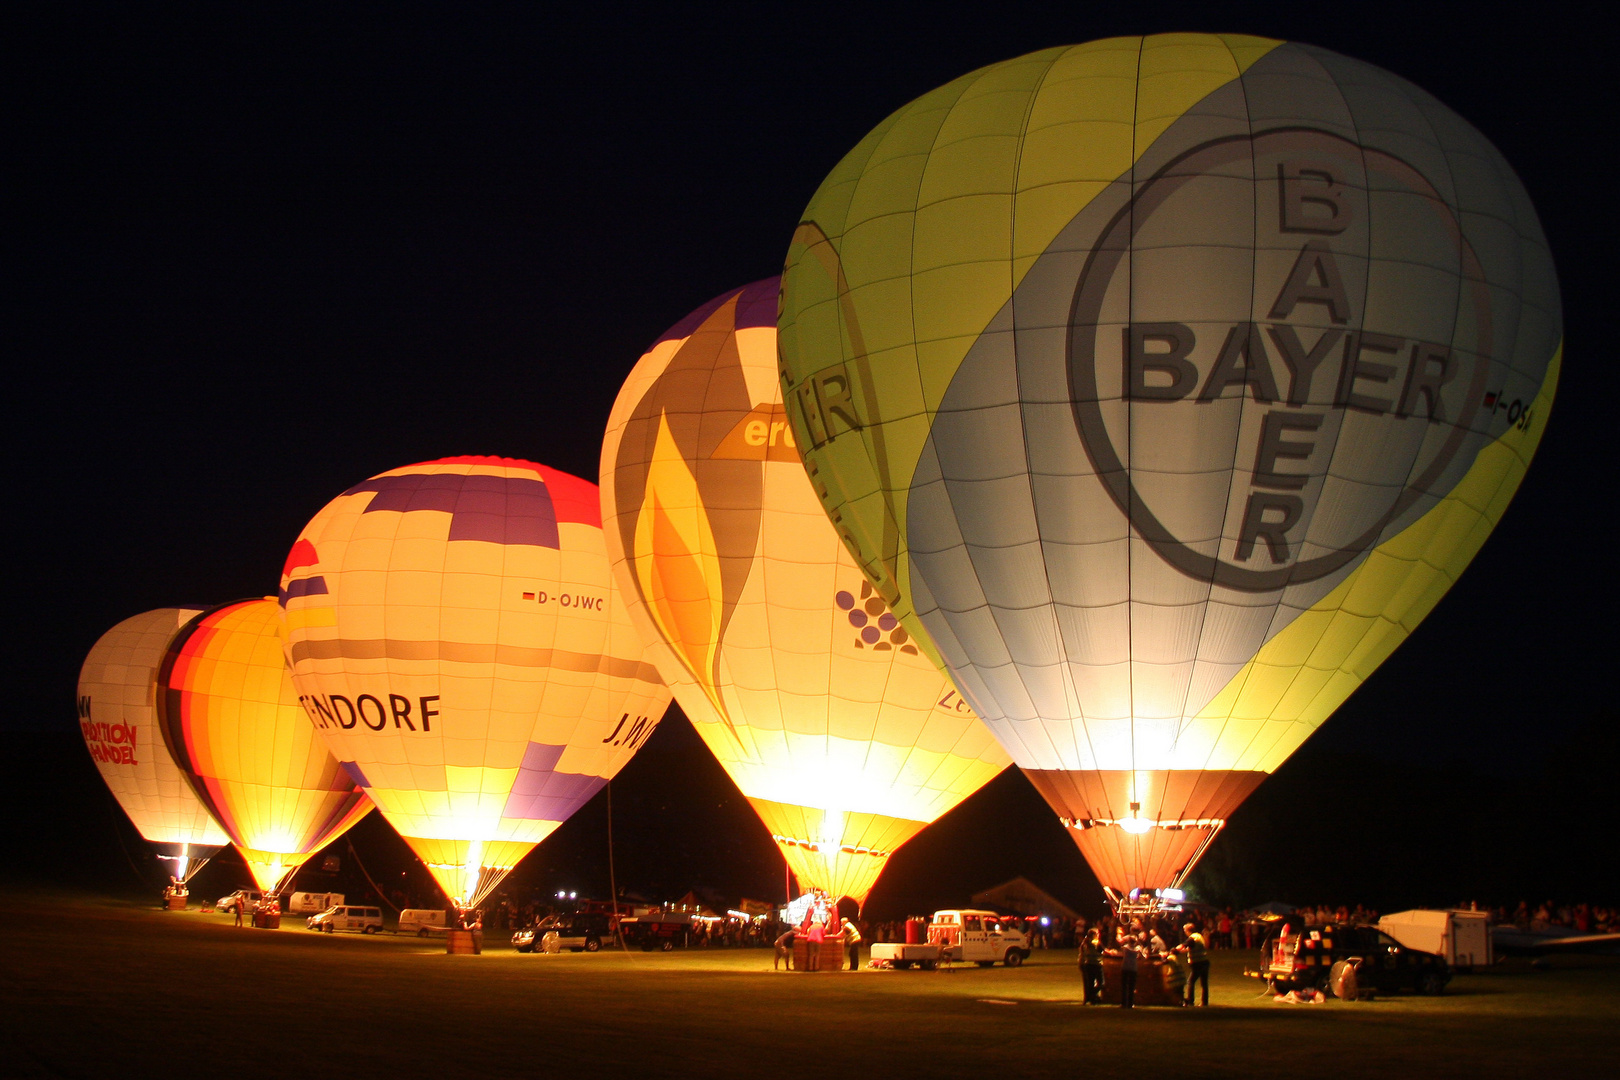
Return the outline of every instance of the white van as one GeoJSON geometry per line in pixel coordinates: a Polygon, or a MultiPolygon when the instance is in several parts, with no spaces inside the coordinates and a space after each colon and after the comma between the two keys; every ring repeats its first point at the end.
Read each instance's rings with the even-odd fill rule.
{"type": "Polygon", "coordinates": [[[309,929],[330,933],[335,930],[356,931],[374,935],[384,927],[380,908],[355,906],[334,905],[326,910],[309,918],[306,924],[309,929]]]}
{"type": "Polygon", "coordinates": [[[405,933],[414,932],[420,937],[426,937],[435,930],[444,930],[447,926],[445,909],[403,909],[399,917],[397,932],[405,933]]]}
{"type": "Polygon", "coordinates": [[[291,897],[289,905],[286,910],[288,914],[315,914],[323,912],[334,906],[342,906],[345,902],[345,894],[337,893],[294,892],[291,897]]]}

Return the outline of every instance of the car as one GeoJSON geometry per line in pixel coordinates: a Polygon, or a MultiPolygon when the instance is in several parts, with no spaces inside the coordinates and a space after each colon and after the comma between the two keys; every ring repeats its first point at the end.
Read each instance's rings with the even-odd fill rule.
{"type": "Polygon", "coordinates": [[[306,923],[308,929],[330,933],[336,930],[356,931],[368,934],[378,933],[383,927],[382,911],[377,907],[334,905],[325,911],[310,917],[306,923]]]}
{"type": "Polygon", "coordinates": [[[250,910],[263,900],[262,891],[250,889],[239,889],[218,901],[217,910],[222,913],[234,913],[240,905],[243,911],[250,910]]]}
{"type": "Polygon", "coordinates": [[[1309,988],[1328,991],[1350,998],[1408,990],[1423,994],[1441,994],[1451,979],[1451,970],[1443,957],[1404,946],[1376,926],[1361,924],[1307,926],[1288,920],[1262,943],[1260,969],[1245,974],[1263,979],[1276,992],[1309,988]]]}
{"type": "Polygon", "coordinates": [[[512,939],[514,947],[520,952],[539,952],[556,953],[565,950],[576,952],[598,952],[604,938],[612,935],[609,917],[603,914],[580,913],[571,915],[552,916],[540,921],[535,927],[517,932],[512,939]]]}

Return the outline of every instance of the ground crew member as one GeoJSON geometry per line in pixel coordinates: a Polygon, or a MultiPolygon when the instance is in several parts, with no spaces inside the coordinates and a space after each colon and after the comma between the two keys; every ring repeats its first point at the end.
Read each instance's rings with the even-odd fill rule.
{"type": "Polygon", "coordinates": [[[793,970],[793,949],[796,933],[793,928],[789,928],[775,940],[775,956],[773,960],[773,970],[778,970],[782,965],[789,971],[793,970]]]}
{"type": "Polygon", "coordinates": [[[1121,993],[1121,1007],[1127,1009],[1134,1008],[1134,994],[1138,976],[1138,968],[1140,953],[1140,948],[1135,938],[1128,936],[1122,942],[1121,993]]]}
{"type": "Polygon", "coordinates": [[[1183,945],[1177,949],[1185,953],[1192,969],[1186,983],[1185,1004],[1191,1007],[1194,1003],[1195,987],[1202,983],[1202,1006],[1207,1007],[1209,1003],[1209,972],[1210,966],[1207,942],[1193,923],[1186,923],[1183,928],[1187,936],[1183,945]]]}
{"type": "Polygon", "coordinates": [[[1103,983],[1102,948],[1100,931],[1094,927],[1082,940],[1079,953],[1079,966],[1083,984],[1084,1004],[1089,1005],[1101,1004],[1103,983]]]}
{"type": "Polygon", "coordinates": [[[824,925],[818,921],[811,921],[808,932],[808,946],[806,962],[806,970],[813,972],[820,970],[820,953],[825,934],[824,925]]]}
{"type": "Polygon", "coordinates": [[[862,942],[862,936],[854,923],[846,917],[841,923],[848,963],[848,970],[853,971],[859,970],[859,947],[862,942]]]}

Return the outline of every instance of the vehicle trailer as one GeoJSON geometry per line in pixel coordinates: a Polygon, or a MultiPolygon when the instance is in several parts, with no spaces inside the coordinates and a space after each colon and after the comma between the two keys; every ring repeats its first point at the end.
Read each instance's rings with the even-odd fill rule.
{"type": "Polygon", "coordinates": [[[1451,977],[1451,970],[1443,957],[1405,946],[1372,925],[1337,925],[1305,926],[1289,919],[1261,945],[1259,970],[1245,970],[1245,975],[1265,981],[1275,993],[1309,988],[1351,998],[1408,990],[1423,994],[1441,994],[1451,977]]]}
{"type": "Polygon", "coordinates": [[[927,928],[927,941],[922,943],[875,943],[870,950],[871,961],[879,967],[932,969],[943,963],[972,962],[987,968],[999,962],[1008,967],[1018,967],[1030,954],[1028,935],[998,914],[988,910],[950,909],[936,912],[927,928]]]}

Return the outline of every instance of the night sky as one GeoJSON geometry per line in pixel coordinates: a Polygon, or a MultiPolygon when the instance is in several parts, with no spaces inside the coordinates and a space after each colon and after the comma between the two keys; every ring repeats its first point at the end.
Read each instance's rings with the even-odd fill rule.
{"type": "MultiPolygon", "coordinates": [[[[798,215],[825,172],[890,110],[970,69],[1040,48],[1117,34],[1189,29],[1253,33],[1306,41],[1378,64],[1420,84],[1480,128],[1517,168],[1541,214],[1561,275],[1569,356],[1546,438],[1519,496],[1471,569],[1425,624],[1313,740],[1313,753],[1370,754],[1386,762],[1508,778],[1538,768],[1611,727],[1613,559],[1602,554],[1614,484],[1600,326],[1613,315],[1615,199],[1607,190],[1612,96],[1595,34],[1545,2],[1501,22],[1477,5],[1387,8],[1298,4],[991,5],[967,11],[825,5],[596,6],[569,14],[530,5],[223,6],[9,7],[5,16],[6,316],[11,636],[6,730],[72,732],[74,680],[85,651],[114,622],[147,608],[273,593],[284,554],[305,521],[345,487],[392,466],[458,453],[526,457],[594,480],[602,428],[618,386],[644,348],[685,313],[723,290],[778,272],[798,215]]],[[[661,733],[634,771],[660,806],[680,803],[655,755],[692,762],[696,739],[661,733]]],[[[977,828],[1018,834],[1057,826],[1012,819],[1040,801],[1007,788],[1005,776],[977,828]]],[[[1574,787],[1612,777],[1615,761],[1586,755],[1574,787]]]]}

